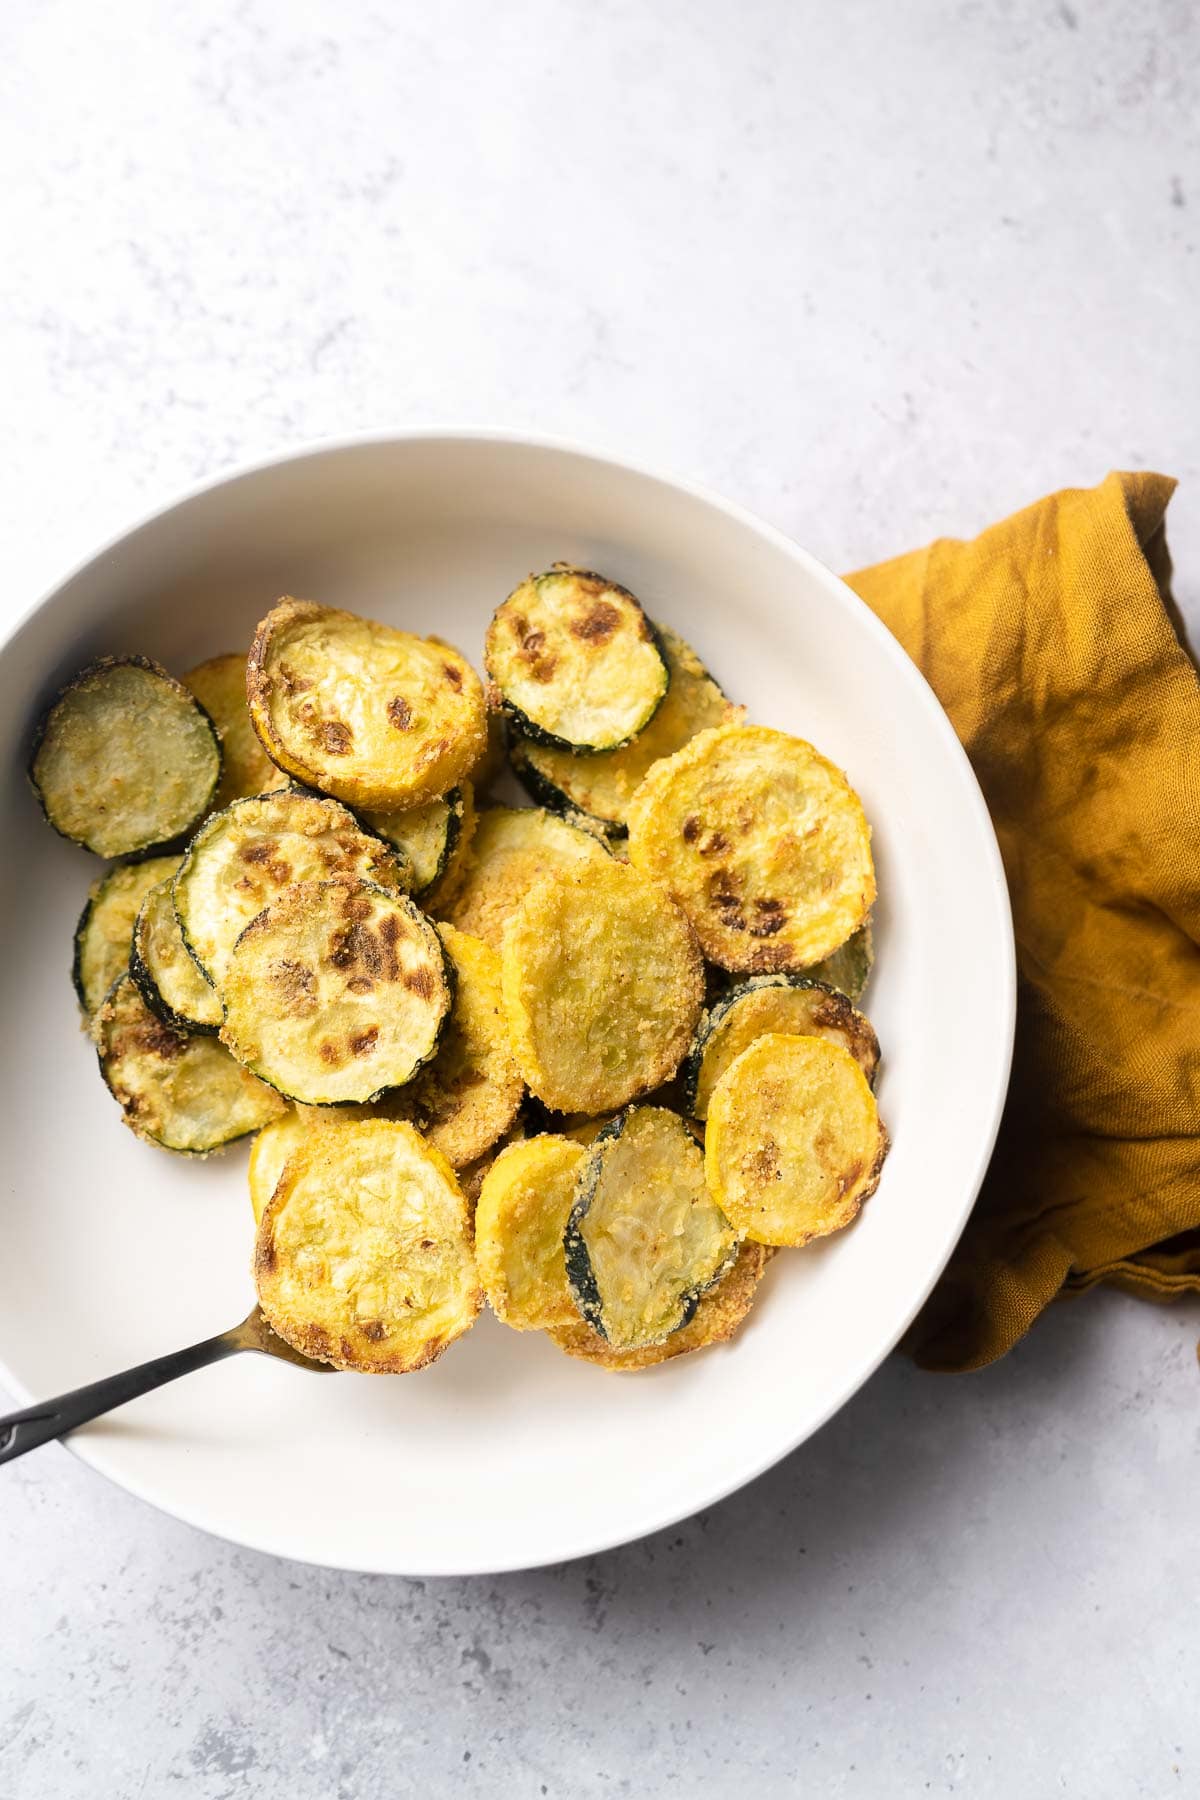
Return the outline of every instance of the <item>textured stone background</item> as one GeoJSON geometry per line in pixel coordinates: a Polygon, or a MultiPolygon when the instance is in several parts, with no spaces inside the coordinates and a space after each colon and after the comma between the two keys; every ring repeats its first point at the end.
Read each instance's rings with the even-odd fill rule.
{"type": "MultiPolygon", "coordinates": [[[[100,537],[191,479],[290,442],[363,426],[472,420],[562,432],[703,478],[759,510],[838,568],[947,532],[969,532],[1051,486],[1098,479],[1109,466],[1164,467],[1185,480],[1171,514],[1181,596],[1200,624],[1196,323],[1200,313],[1200,14],[1190,0],[961,0],[741,0],[445,0],[437,7],[304,0],[126,0],[111,8],[12,0],[0,12],[3,607],[16,612],[100,537]]],[[[13,1467],[0,1484],[0,1794],[13,1800],[226,1796],[649,1795],[1180,1795],[1200,1782],[1195,1567],[1199,1308],[1164,1313],[1103,1295],[1055,1311],[1007,1362],[976,1377],[937,1380],[894,1359],[820,1436],[742,1494],[677,1530],[587,1563],[493,1581],[417,1582],[327,1574],[237,1551],[155,1515],[53,1448],[13,1467]]]]}

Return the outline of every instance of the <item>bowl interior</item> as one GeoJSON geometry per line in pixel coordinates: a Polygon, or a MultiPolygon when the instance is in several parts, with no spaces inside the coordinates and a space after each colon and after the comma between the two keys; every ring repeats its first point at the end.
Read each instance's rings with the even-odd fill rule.
{"type": "Polygon", "coordinates": [[[800,733],[848,771],[873,823],[879,878],[876,970],[865,1001],[885,1050],[878,1097],[894,1143],[880,1189],[853,1228],[825,1245],[776,1257],[750,1323],[733,1345],[623,1379],[569,1360],[536,1335],[507,1332],[488,1317],[433,1368],[407,1380],[312,1376],[248,1356],[192,1376],[75,1435],[72,1446],[95,1467],[176,1514],[243,1543],[327,1564],[413,1574],[499,1570],[572,1556],[639,1535],[720,1497],[801,1441],[864,1380],[915,1312],[959,1234],[990,1150],[1007,1076],[1012,1024],[1012,939],[995,841],[969,767],[928,689],[892,640],[840,582],[777,536],[711,499],[625,467],[558,448],[490,438],[398,438],[331,448],[236,477],[168,510],[100,554],[35,612],[0,657],[3,758],[3,978],[11,1035],[0,1112],[4,1141],[4,1253],[0,1260],[0,1357],[25,1394],[48,1395],[225,1327],[248,1310],[251,1231],[243,1146],[202,1164],[143,1147],[124,1129],[81,1032],[69,976],[72,930],[97,864],[46,828],[22,775],[31,719],[55,683],[96,652],[144,650],[180,673],[201,658],[247,645],[256,621],[282,592],[320,599],[455,641],[477,664],[489,611],[525,573],[564,556],[608,571],[689,639],[752,719],[800,733]]]}

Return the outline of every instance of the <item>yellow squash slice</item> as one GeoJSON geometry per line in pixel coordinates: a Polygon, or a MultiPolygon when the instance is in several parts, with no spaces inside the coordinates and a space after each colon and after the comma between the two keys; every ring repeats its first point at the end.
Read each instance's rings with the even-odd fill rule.
{"type": "Polygon", "coordinates": [[[485,662],[498,702],[521,734],[571,750],[602,751],[627,743],[649,723],[667,691],[670,674],[654,630],[633,594],[594,572],[558,565],[523,582],[495,612],[485,638],[485,662]]]}
{"type": "Polygon", "coordinates": [[[703,1002],[703,964],[686,918],[664,893],[633,869],[604,856],[595,866],[542,878],[510,918],[503,937],[502,983],[510,1036],[516,1059],[531,1090],[545,1105],[559,1111],[597,1114],[650,1091],[673,1075],[690,1042],[703,1002]]]}
{"type": "Polygon", "coordinates": [[[341,611],[285,597],[258,626],[248,662],[248,699],[253,724],[271,759],[297,779],[358,807],[387,811],[414,806],[449,792],[478,761],[486,741],[486,708],[481,681],[466,660],[453,648],[341,611]]]}
{"type": "Polygon", "coordinates": [[[581,1320],[550,1329],[549,1335],[565,1353],[613,1372],[635,1372],[733,1338],[750,1312],[768,1262],[776,1254],[772,1248],[744,1241],[728,1271],[701,1296],[692,1319],[661,1342],[635,1350],[617,1351],[581,1320]]]}
{"type": "Polygon", "coordinates": [[[288,1159],[313,1128],[312,1118],[295,1107],[288,1107],[286,1111],[256,1134],[251,1147],[247,1172],[250,1199],[256,1226],[260,1222],[288,1159]]]}
{"type": "Polygon", "coordinates": [[[800,971],[828,956],[865,922],[876,893],[869,829],[858,798],[842,773],[803,740],[762,727],[726,726],[701,733],[676,754],[653,765],[629,807],[629,853],[632,864],[663,885],[689,915],[706,955],[724,968],[743,972],[800,971]]]}
{"type": "Polygon", "coordinates": [[[311,1105],[367,1102],[408,1082],[434,1055],[451,1002],[451,979],[437,931],[406,896],[360,881],[293,884],[252,921],[235,944],[225,971],[222,1039],[240,1062],[287,1097],[311,1105]]]}
{"type": "Polygon", "coordinates": [[[287,787],[291,779],[269,760],[255,732],[248,712],[246,683],[247,661],[245,654],[229,653],[209,659],[183,676],[183,684],[200,702],[214,722],[222,744],[222,776],[212,803],[213,810],[220,810],[234,800],[287,787]]]}
{"type": "Polygon", "coordinates": [[[587,1153],[582,1146],[557,1135],[540,1135],[504,1148],[483,1178],[475,1215],[476,1259],[491,1308],[502,1321],[517,1330],[581,1327],[582,1322],[566,1276],[563,1241],[575,1196],[575,1181],[587,1153]]]}
{"type": "Polygon", "coordinates": [[[671,681],[664,699],[645,728],[624,748],[585,756],[514,735],[509,749],[513,768],[536,802],[558,812],[572,809],[598,824],[608,836],[621,837],[625,834],[627,808],[635,790],[655,762],[678,751],[702,730],[723,724],[738,714],[689,645],[669,629],[659,626],[658,632],[671,681]]]}
{"type": "Polygon", "coordinates": [[[288,1156],[258,1227],[253,1268],[262,1311],[275,1331],[300,1352],[339,1368],[374,1373],[407,1373],[428,1365],[472,1325],[483,1301],[473,1257],[468,1205],[449,1165],[407,1123],[378,1120],[316,1128],[307,1134],[288,1156]]]}
{"type": "Polygon", "coordinates": [[[159,665],[145,657],[102,658],[85,667],[60,693],[40,722],[29,774],[47,819],[61,835],[106,858],[143,852],[181,838],[196,825],[211,803],[221,772],[221,749],[215,725],[193,695],[159,665]]]}
{"type": "Polygon", "coordinates": [[[284,1112],[283,1101],[236,1062],[214,1037],[180,1033],[149,1010],[129,974],[120,977],[95,1017],[93,1032],[103,1077],[122,1109],[126,1123],[140,1138],[176,1152],[203,1156],[259,1129],[284,1112]]]}
{"type": "Polygon", "coordinates": [[[496,807],[480,811],[464,878],[444,912],[449,922],[500,950],[504,925],[536,881],[553,870],[580,866],[603,866],[609,855],[595,837],[543,809],[496,807]]]}
{"type": "Polygon", "coordinates": [[[803,976],[772,975],[751,977],[717,1000],[703,1017],[683,1068],[683,1101],[696,1118],[704,1120],[713,1088],[730,1063],[755,1040],[769,1033],[823,1037],[843,1045],[859,1063],[869,1082],[873,1083],[880,1056],[879,1043],[871,1023],[858,1012],[843,993],[803,976]]]}
{"type": "Polygon", "coordinates": [[[703,1153],[679,1116],[660,1107],[631,1107],[603,1131],[584,1154],[564,1241],[565,1272],[582,1319],[616,1351],[631,1351],[661,1342],[690,1321],[702,1293],[730,1267],[740,1236],[706,1186],[703,1153]]]}
{"type": "Polygon", "coordinates": [[[398,890],[407,887],[408,876],[395,851],[362,829],[355,818],[336,801],[294,789],[235,802],[208,820],[197,833],[176,876],[173,897],[186,944],[219,993],[233,945],[245,927],[287,887],[298,881],[360,879],[398,890]]]}
{"type": "Polygon", "coordinates": [[[846,1227],[878,1185],[889,1142],[872,1091],[858,1063],[842,1045],[810,1036],[771,1034],[758,1039],[729,1065],[716,1085],[709,1100],[705,1160],[709,1188],[731,1220],[754,1241],[781,1246],[798,1246],[846,1227]]]}
{"type": "Polygon", "coordinates": [[[509,1130],[521,1105],[526,1087],[511,1050],[504,1014],[499,957],[487,944],[445,924],[438,931],[452,966],[454,998],[450,1014],[433,1060],[394,1099],[399,1109],[457,1169],[476,1161],[509,1130]]]}
{"type": "Polygon", "coordinates": [[[150,890],[142,903],[133,931],[130,959],[130,972],[148,1007],[167,1023],[182,1030],[215,1033],[221,1022],[223,1010],[219,998],[186,948],[173,902],[173,883],[170,875],[150,890]]]}
{"type": "Polygon", "coordinates": [[[128,968],[135,920],[146,894],[160,882],[172,876],[180,864],[181,856],[173,855],[117,866],[93,885],[76,929],[73,968],[74,985],[83,1010],[90,1016],[103,1001],[116,978],[128,968]]]}

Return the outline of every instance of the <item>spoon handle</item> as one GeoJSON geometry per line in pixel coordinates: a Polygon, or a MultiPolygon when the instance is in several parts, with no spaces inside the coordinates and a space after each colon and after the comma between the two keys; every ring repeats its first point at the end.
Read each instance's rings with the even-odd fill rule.
{"type": "Polygon", "coordinates": [[[120,1373],[0,1417],[0,1463],[7,1462],[47,1442],[55,1440],[87,1422],[181,1376],[250,1347],[239,1337],[240,1327],[175,1352],[152,1359],[120,1373]]]}

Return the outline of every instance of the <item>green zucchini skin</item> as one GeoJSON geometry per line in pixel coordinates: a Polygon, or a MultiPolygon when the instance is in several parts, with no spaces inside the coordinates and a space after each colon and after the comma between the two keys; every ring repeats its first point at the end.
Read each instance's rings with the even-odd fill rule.
{"type": "MultiPolygon", "coordinates": [[[[594,1198],[602,1168],[602,1158],[592,1155],[581,1167],[574,1200],[564,1236],[564,1258],[568,1283],[581,1315],[587,1324],[601,1336],[606,1336],[602,1322],[603,1304],[581,1227],[594,1198]]],[[[592,1149],[619,1136],[624,1127],[631,1109],[627,1108],[602,1128],[593,1144],[592,1149]]]]}
{"type": "Polygon", "coordinates": [[[869,920],[855,932],[841,947],[822,962],[811,967],[807,972],[809,977],[821,981],[846,995],[856,1006],[868,984],[874,960],[873,928],[869,920]]]}
{"type": "Polygon", "coordinates": [[[506,720],[505,743],[507,758],[513,774],[525,789],[534,804],[610,843],[625,839],[629,835],[624,822],[604,820],[597,815],[585,812],[573,803],[567,794],[522,754],[523,734],[517,731],[510,720],[506,720]]]}
{"type": "MultiPolygon", "coordinates": [[[[424,895],[432,892],[445,874],[460,840],[463,826],[463,794],[460,786],[456,786],[441,797],[450,810],[435,872],[420,888],[413,886],[410,890],[412,897],[419,901],[424,895]]],[[[385,843],[402,865],[412,866],[405,847],[370,822],[365,811],[351,809],[357,821],[365,832],[385,843]]]]}
{"type": "MultiPolygon", "coordinates": [[[[120,1061],[105,1049],[105,1014],[116,1002],[123,985],[128,984],[144,1006],[142,998],[127,970],[115,980],[97,1014],[93,1037],[99,1069],[106,1086],[121,1108],[127,1122],[141,1140],[176,1155],[202,1159],[260,1130],[270,1117],[277,1116],[273,1099],[269,1116],[256,1116],[238,1129],[230,1129],[227,1110],[222,1113],[222,1119],[202,1141],[189,1144],[174,1142],[149,1127],[143,1112],[133,1116],[114,1079],[114,1068],[120,1061]]],[[[190,1031],[177,1031],[152,1015],[155,1031],[161,1031],[163,1044],[178,1044],[181,1053],[191,1041],[209,1042],[190,1031]]],[[[154,1054],[153,1043],[145,1045],[146,1055],[154,1054]]],[[[227,1058],[231,1068],[237,1067],[232,1058],[227,1058]]]]}
{"type": "MultiPolygon", "coordinates": [[[[154,883],[154,872],[145,870],[152,858],[126,858],[115,864],[92,886],[74,931],[71,973],[73,986],[83,1014],[88,1018],[104,1003],[108,993],[100,991],[89,1000],[84,964],[89,946],[89,935],[94,927],[103,927],[105,910],[111,898],[112,888],[138,869],[151,875],[138,898],[139,907],[145,893],[154,883]]],[[[108,978],[105,987],[110,987],[112,982],[128,965],[128,954],[123,963],[108,978]]],[[[130,922],[130,933],[136,924],[136,912],[130,922]]],[[[171,872],[169,867],[159,879],[165,879],[171,872]]],[[[163,857],[169,865],[171,858],[163,857]]]]}
{"type": "Polygon", "coordinates": [[[220,1026],[191,1020],[179,1014],[164,1001],[148,969],[135,944],[131,952],[129,974],[147,1007],[162,1023],[183,1034],[217,1036],[220,1026]]]}
{"type": "Polygon", "coordinates": [[[770,989],[808,990],[828,996],[833,1004],[839,1002],[857,1017],[861,1017],[846,994],[827,983],[805,975],[776,973],[756,976],[739,982],[716,998],[702,1016],[691,1045],[680,1067],[678,1078],[681,1100],[688,1113],[694,1116],[699,1097],[698,1092],[706,1053],[715,1035],[736,1008],[749,996],[770,989]]]}
{"type": "Polygon", "coordinates": [[[93,849],[84,839],[65,830],[54,817],[36,775],[36,764],[57,707],[72,691],[89,678],[118,667],[130,667],[142,669],[160,678],[188,700],[207,726],[216,754],[216,774],[213,783],[191,819],[182,827],[168,836],[128,846],[114,853],[121,862],[134,862],[184,849],[192,833],[204,818],[219,787],[223,765],[223,753],[219,731],[209,712],[202,703],[158,662],[142,654],[100,656],[93,659],[61,686],[41,712],[34,728],[26,762],[26,775],[46,822],[64,840],[84,849],[93,849]]]}
{"type": "MultiPolygon", "coordinates": [[[[577,1179],[575,1197],[564,1234],[564,1260],[568,1282],[580,1314],[588,1325],[607,1341],[612,1342],[604,1320],[604,1302],[582,1228],[595,1199],[605,1167],[604,1147],[621,1137],[635,1115],[646,1110],[644,1103],[634,1102],[603,1127],[593,1142],[577,1179]]],[[[678,1297],[680,1312],[676,1321],[659,1341],[663,1341],[691,1321],[704,1294],[721,1278],[736,1257],[741,1242],[732,1232],[727,1256],[712,1272],[678,1297]]],[[[685,1133],[690,1129],[684,1120],[672,1113],[685,1133]]],[[[652,1109],[667,1113],[668,1108],[652,1109]]]]}
{"type": "Polygon", "coordinates": [[[350,809],[332,797],[298,783],[292,783],[288,788],[257,796],[242,797],[231,802],[218,812],[209,815],[187,845],[175,881],[173,892],[177,916],[184,945],[199,971],[210,984],[219,988],[219,984],[207,967],[191,933],[180,896],[194,868],[197,856],[204,853],[219,830],[227,829],[231,821],[236,823],[242,811],[266,802],[288,803],[303,800],[319,803],[337,823],[342,818],[360,832],[365,839],[384,847],[392,863],[402,876],[401,892],[405,890],[409,867],[408,860],[375,832],[364,827],[350,809]]]}
{"type": "MultiPolygon", "coordinates": [[[[140,911],[133,932],[129,965],[129,974],[148,1009],[165,1024],[183,1035],[216,1036],[221,1028],[218,1024],[199,1021],[181,1014],[169,1005],[162,995],[139,947],[139,925],[142,917],[140,911]]],[[[195,958],[185,944],[184,948],[194,965],[195,958]]]]}
{"type": "Polygon", "coordinates": [[[505,731],[505,752],[511,771],[536,802],[566,817],[572,814],[615,843],[629,837],[623,809],[636,786],[656,760],[673,754],[702,729],[731,720],[735,712],[728,695],[691,646],[670,628],[651,621],[669,673],[668,691],[651,719],[625,749],[650,753],[636,770],[624,765],[623,749],[579,755],[554,751],[553,755],[510,728],[505,731]],[[623,778],[627,789],[623,802],[610,793],[608,806],[602,806],[604,769],[615,767],[619,779],[623,778]],[[666,722],[669,729],[664,737],[659,728],[666,722]]]}
{"type": "MultiPolygon", "coordinates": [[[[321,1108],[340,1108],[348,1105],[363,1106],[386,1101],[390,1096],[403,1093],[433,1060],[437,1054],[453,1014],[457,993],[457,970],[433,921],[427,920],[410,896],[379,889],[390,899],[403,902],[415,915],[429,925],[441,963],[441,968],[448,992],[449,1002],[436,1038],[425,1057],[412,1070],[406,1081],[398,1084],[385,1084],[361,1101],[349,1102],[337,1099],[324,1100],[304,1098],[289,1091],[285,1085],[256,1069],[251,1070],[257,1080],[291,1103],[313,1110],[321,1108]]],[[[247,925],[237,941],[251,928],[247,925]]]]}
{"type": "MultiPolygon", "coordinates": [[[[492,686],[499,697],[499,708],[507,725],[520,736],[552,748],[562,749],[581,756],[604,753],[627,746],[649,722],[665,697],[671,682],[670,666],[659,629],[646,613],[640,602],[628,589],[593,570],[573,567],[570,572],[585,580],[597,581],[621,596],[636,609],[644,624],[647,636],[656,649],[661,669],[661,684],[657,698],[636,729],[617,739],[601,744],[580,744],[550,730],[532,718],[508,696],[503,682],[489,666],[488,673],[492,686]]],[[[564,573],[559,568],[545,572],[555,576],[564,573]]],[[[544,577],[533,577],[537,582],[544,577]]]]}

